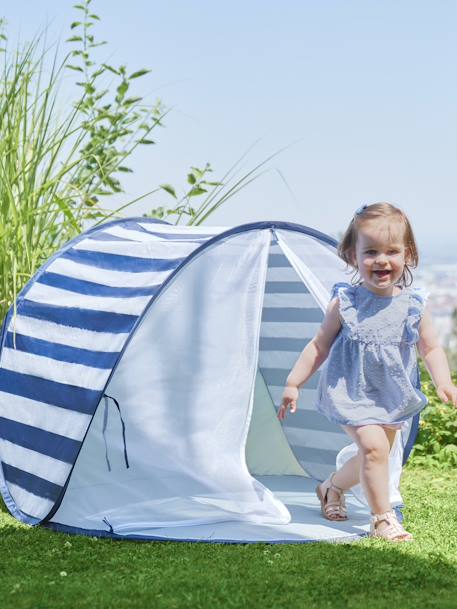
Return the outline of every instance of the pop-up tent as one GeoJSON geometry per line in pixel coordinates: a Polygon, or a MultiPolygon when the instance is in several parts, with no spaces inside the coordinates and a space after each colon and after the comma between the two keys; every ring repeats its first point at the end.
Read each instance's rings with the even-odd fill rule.
{"type": "MultiPolygon", "coordinates": [[[[111,222],[89,230],[67,244],[42,267],[22,291],[3,323],[0,366],[0,451],[2,496],[10,512],[23,522],[70,532],[119,538],[241,542],[296,542],[357,538],[368,531],[369,513],[360,485],[348,499],[350,520],[336,523],[322,519],[313,488],[355,451],[342,429],[328,422],[314,407],[319,370],[300,391],[298,410],[282,423],[276,417],[287,375],[306,344],[318,329],[334,283],[348,280],[342,261],[336,256],[336,242],[325,234],[298,224],[268,221],[232,227],[177,226],[158,220],[134,218],[111,222]]],[[[406,460],[417,431],[417,417],[398,438],[391,452],[391,502],[402,505],[398,489],[402,462],[406,460]]]]}

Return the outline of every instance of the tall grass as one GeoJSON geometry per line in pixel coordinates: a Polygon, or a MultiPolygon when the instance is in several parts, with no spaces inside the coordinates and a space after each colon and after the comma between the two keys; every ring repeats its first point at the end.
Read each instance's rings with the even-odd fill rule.
{"type": "Polygon", "coordinates": [[[208,162],[204,168],[191,167],[187,177],[187,186],[183,195],[178,198],[175,188],[168,184],[159,184],[133,201],[128,201],[114,210],[104,207],[103,202],[109,196],[124,191],[119,177],[133,170],[125,164],[137,147],[154,144],[150,134],[167,113],[159,99],[154,104],[145,104],[142,97],[131,95],[131,85],[150,71],[144,68],[128,73],[125,65],[116,66],[95,60],[96,48],[107,43],[95,39],[94,27],[100,19],[93,11],[90,0],[74,5],[78,16],[70,25],[71,36],[65,43],[73,46],[62,58],[58,46],[48,49],[45,34],[38,34],[30,43],[20,44],[10,51],[2,20],[0,26],[0,90],[0,312],[2,319],[23,286],[50,255],[89,225],[97,224],[121,213],[138,200],[159,192],[172,198],[174,207],[157,207],[149,215],[177,223],[200,224],[221,205],[260,175],[259,169],[279,151],[240,177],[235,171],[245,155],[226,173],[222,181],[211,181],[208,176],[212,169],[208,162]],[[71,74],[77,76],[74,99],[69,103],[61,98],[62,83],[71,74]],[[204,200],[199,207],[193,202],[199,198],[204,200]]]}
{"type": "MultiPolygon", "coordinates": [[[[4,48],[0,79],[0,311],[2,316],[14,300],[19,290],[45,260],[64,243],[82,230],[85,223],[103,220],[114,212],[104,210],[99,201],[100,196],[121,191],[112,175],[118,171],[124,157],[131,152],[131,147],[114,155],[102,154],[102,145],[96,151],[93,142],[101,119],[98,113],[89,114],[85,111],[88,94],[85,90],[75,103],[64,111],[59,103],[59,92],[64,70],[68,65],[70,53],[59,62],[57,49],[52,53],[46,49],[44,37],[38,36],[31,42],[17,47],[13,53],[4,48]],[[105,188],[110,181],[112,188],[105,188]]],[[[107,134],[105,147],[113,149],[113,135],[107,134]]],[[[147,125],[147,133],[160,121],[158,117],[147,125]]]]}

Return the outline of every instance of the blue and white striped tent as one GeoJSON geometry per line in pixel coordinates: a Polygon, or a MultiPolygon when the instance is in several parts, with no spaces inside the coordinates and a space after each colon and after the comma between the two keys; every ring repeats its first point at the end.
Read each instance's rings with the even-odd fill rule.
{"type": "MultiPolygon", "coordinates": [[[[350,518],[346,523],[331,523],[321,518],[314,492],[315,485],[355,452],[343,430],[330,423],[314,409],[319,370],[300,391],[299,410],[281,425],[276,416],[288,372],[321,323],[332,283],[348,279],[342,263],[336,255],[336,242],[327,235],[298,224],[268,221],[232,227],[177,226],[155,219],[135,218],[113,221],[89,230],[64,246],[30,279],[5,319],[2,331],[0,367],[0,483],[5,506],[20,521],[64,531],[120,538],[240,542],[298,542],[355,538],[367,533],[369,512],[360,487],[348,499],[350,518]]],[[[400,506],[399,477],[417,431],[417,418],[398,438],[391,455],[391,501],[400,506]]]]}

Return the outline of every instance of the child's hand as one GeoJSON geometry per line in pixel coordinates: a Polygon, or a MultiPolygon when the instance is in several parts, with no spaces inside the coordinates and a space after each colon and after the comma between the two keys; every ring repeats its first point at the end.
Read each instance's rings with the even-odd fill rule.
{"type": "Polygon", "coordinates": [[[290,407],[291,413],[295,413],[297,409],[297,402],[299,395],[298,387],[290,386],[286,386],[283,393],[282,400],[280,408],[278,412],[278,420],[284,420],[288,408],[290,407]]]}
{"type": "Polygon", "coordinates": [[[457,406],[457,387],[451,383],[447,383],[449,384],[444,384],[437,387],[437,395],[442,401],[446,403],[450,400],[454,406],[457,406]]]}

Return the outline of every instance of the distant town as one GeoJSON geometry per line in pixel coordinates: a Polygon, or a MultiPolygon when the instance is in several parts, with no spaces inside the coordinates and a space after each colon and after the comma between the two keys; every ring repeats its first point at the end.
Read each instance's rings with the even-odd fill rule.
{"type": "Polygon", "coordinates": [[[414,273],[414,285],[423,287],[430,292],[429,299],[429,303],[436,327],[444,346],[452,350],[457,350],[457,338],[453,332],[453,313],[457,308],[457,257],[455,256],[453,262],[449,261],[434,263],[425,261],[414,273]]]}

